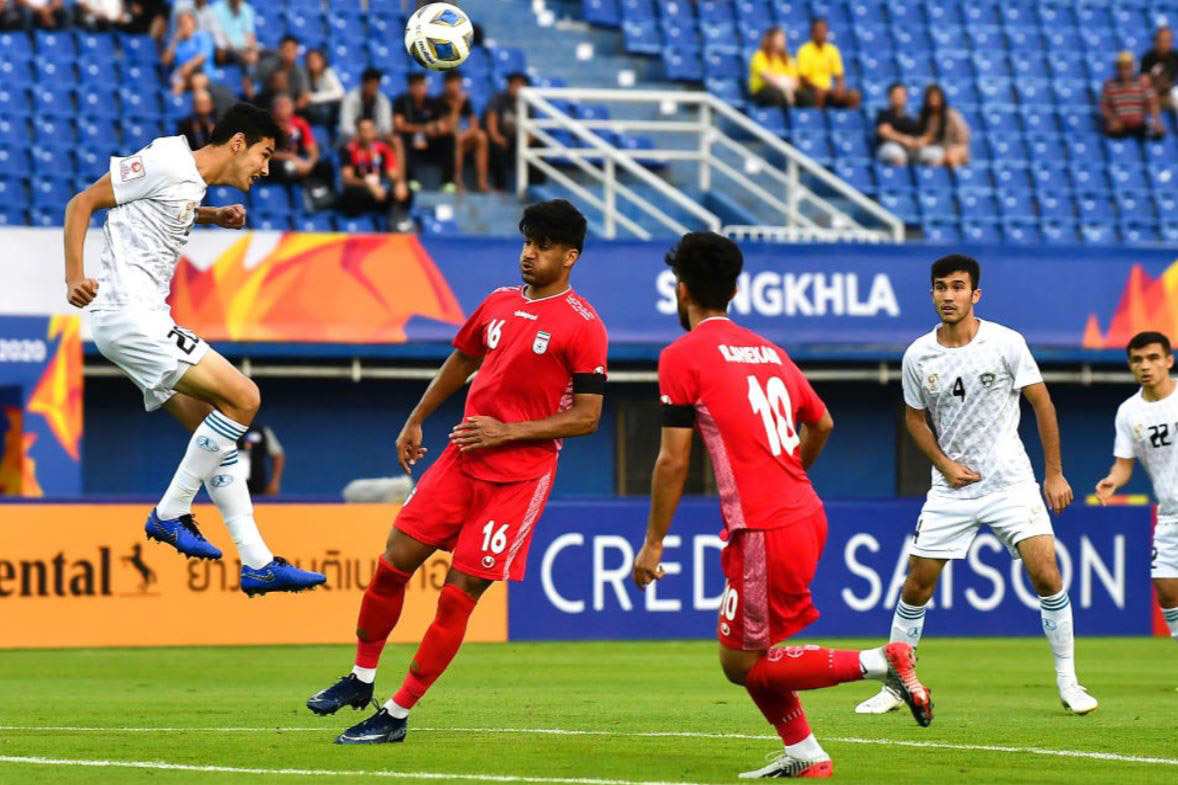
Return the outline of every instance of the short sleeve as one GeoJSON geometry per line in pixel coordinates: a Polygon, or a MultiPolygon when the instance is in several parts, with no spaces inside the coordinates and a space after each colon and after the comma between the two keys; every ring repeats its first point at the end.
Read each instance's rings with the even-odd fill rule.
{"type": "Polygon", "coordinates": [[[600,319],[595,318],[586,322],[566,352],[567,360],[575,394],[603,394],[607,371],[608,338],[606,330],[600,319]]]}
{"type": "Polygon", "coordinates": [[[1013,378],[1013,386],[1015,390],[1020,390],[1043,381],[1040,371],[1023,337],[1017,334],[1011,337],[1006,353],[1008,368],[1013,378]]]}
{"type": "Polygon", "coordinates": [[[837,77],[844,75],[844,67],[840,51],[837,46],[831,45],[832,49],[831,65],[832,69],[832,75],[837,77]]]}
{"type": "Polygon", "coordinates": [[[162,189],[173,177],[166,158],[158,148],[158,140],[129,157],[111,157],[109,170],[116,203],[122,205],[137,200],[151,197],[162,189]]]}
{"type": "Polygon", "coordinates": [[[699,396],[697,371],[687,354],[673,345],[660,354],[658,369],[660,396],[663,407],[663,427],[691,427],[694,422],[694,408],[699,396]]]}
{"type": "Polygon", "coordinates": [[[482,334],[483,324],[483,317],[487,303],[485,299],[468,319],[452,341],[452,346],[459,351],[469,356],[481,357],[486,354],[486,349],[482,334]]]}
{"type": "Polygon", "coordinates": [[[902,364],[902,384],[904,401],[908,407],[919,410],[927,409],[926,403],[923,398],[920,372],[911,349],[904,354],[902,364]]]}
{"type": "Polygon", "coordinates": [[[1135,454],[1132,427],[1128,417],[1122,410],[1118,410],[1115,423],[1114,457],[1122,459],[1135,459],[1135,454]]]}
{"type": "Polygon", "coordinates": [[[285,454],[283,446],[274,432],[269,426],[263,426],[263,430],[266,438],[267,448],[267,452],[270,457],[274,458],[285,454]]]}

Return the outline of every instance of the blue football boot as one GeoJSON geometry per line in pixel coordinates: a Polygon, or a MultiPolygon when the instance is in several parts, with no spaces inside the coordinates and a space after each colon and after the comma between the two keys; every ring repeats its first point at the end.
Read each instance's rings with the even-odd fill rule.
{"type": "Polygon", "coordinates": [[[361,681],[354,674],[350,673],[332,685],[316,693],[309,698],[306,704],[309,709],[316,714],[323,715],[333,714],[344,706],[350,706],[355,709],[362,709],[372,702],[374,684],[361,681]]]}
{"type": "Polygon", "coordinates": [[[242,565],[240,586],[242,590],[250,597],[277,591],[296,592],[312,589],[325,583],[326,576],[320,573],[300,569],[291,565],[281,557],[275,557],[270,563],[256,570],[242,565]]]}
{"type": "Polygon", "coordinates": [[[169,544],[183,555],[200,559],[216,560],[222,558],[222,552],[206,540],[197,527],[194,516],[190,514],[182,515],[175,519],[161,519],[154,508],[150,514],[145,525],[147,539],[169,544]]]}
{"type": "Polygon", "coordinates": [[[347,730],[336,739],[334,743],[339,744],[378,744],[400,742],[404,740],[407,734],[407,719],[398,719],[391,716],[386,709],[382,708],[377,713],[347,730]]]}

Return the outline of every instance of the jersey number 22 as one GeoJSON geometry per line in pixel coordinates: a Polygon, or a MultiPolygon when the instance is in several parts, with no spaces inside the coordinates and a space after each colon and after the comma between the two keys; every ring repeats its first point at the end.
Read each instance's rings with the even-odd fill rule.
{"type": "Polygon", "coordinates": [[[780,455],[783,450],[788,454],[792,455],[800,440],[792,420],[792,409],[789,394],[784,381],[778,376],[771,377],[763,390],[756,376],[748,375],[749,388],[748,397],[754,413],[760,415],[765,428],[771,451],[774,456],[780,455]]]}

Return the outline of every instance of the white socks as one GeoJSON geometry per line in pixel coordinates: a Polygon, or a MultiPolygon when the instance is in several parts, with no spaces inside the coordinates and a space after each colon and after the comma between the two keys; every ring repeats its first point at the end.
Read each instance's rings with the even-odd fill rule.
{"type": "Polygon", "coordinates": [[[864,650],[859,653],[860,668],[865,679],[872,679],[883,680],[888,671],[888,664],[883,647],[874,649],[864,650]]]}
{"type": "Polygon", "coordinates": [[[917,647],[921,639],[927,605],[910,605],[900,599],[897,604],[892,623],[889,641],[890,643],[901,642],[910,644],[913,648],[917,647]]]}
{"type": "Polygon", "coordinates": [[[222,462],[205,482],[210,497],[219,510],[238,551],[240,560],[243,565],[252,569],[262,568],[273,560],[273,555],[260,535],[253,517],[253,508],[247,485],[246,465],[239,460],[236,448],[227,453],[222,462]]]}
{"type": "Polygon", "coordinates": [[[1057,675],[1057,681],[1060,686],[1076,682],[1074,650],[1073,616],[1069,598],[1065,589],[1050,597],[1040,597],[1041,616],[1044,632],[1051,649],[1057,675]]]}
{"type": "Polygon", "coordinates": [[[369,684],[374,683],[377,670],[376,668],[367,668],[357,665],[352,668],[352,673],[356,676],[359,681],[369,684]]]}
{"type": "Polygon", "coordinates": [[[402,707],[395,703],[394,699],[388,699],[383,706],[393,718],[402,719],[409,717],[410,710],[402,707]]]}
{"type": "Polygon", "coordinates": [[[1162,608],[1163,616],[1173,639],[1178,643],[1178,607],[1168,609],[1162,608]]]}
{"type": "Polygon", "coordinates": [[[168,520],[190,513],[193,498],[206,478],[210,477],[227,458],[228,454],[236,451],[236,442],[247,430],[246,426],[236,423],[214,410],[206,418],[196,429],[192,435],[185,454],[169,486],[157,506],[157,513],[161,519],[168,520]]]}
{"type": "Polygon", "coordinates": [[[790,757],[801,760],[811,761],[829,758],[829,756],[818,742],[815,736],[812,733],[799,743],[785,746],[785,751],[790,757]]]}

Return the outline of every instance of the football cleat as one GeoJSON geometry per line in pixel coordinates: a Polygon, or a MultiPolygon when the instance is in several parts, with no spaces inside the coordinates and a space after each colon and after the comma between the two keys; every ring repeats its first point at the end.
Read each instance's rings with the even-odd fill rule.
{"type": "Polygon", "coordinates": [[[1097,700],[1089,694],[1085,688],[1077,683],[1073,682],[1060,687],[1060,695],[1061,703],[1066,710],[1078,715],[1085,715],[1095,710],[1099,705],[1097,700]]]}
{"type": "Polygon", "coordinates": [[[159,517],[157,510],[153,508],[145,524],[145,531],[148,539],[168,544],[187,557],[194,557],[200,559],[216,560],[221,558],[222,552],[206,540],[197,527],[194,516],[190,514],[182,515],[175,519],[163,519],[159,517]]]}
{"type": "Polygon", "coordinates": [[[792,757],[786,752],[771,753],[768,757],[773,758],[767,765],[757,770],[740,773],[737,777],[742,779],[765,778],[828,778],[833,776],[834,771],[832,762],[829,757],[813,760],[804,760],[792,757]]]}
{"type": "Polygon", "coordinates": [[[868,699],[858,704],[855,709],[855,713],[859,714],[878,715],[897,710],[903,705],[903,699],[895,692],[885,685],[881,688],[880,692],[868,699]]]}
{"type": "Polygon", "coordinates": [[[350,728],[338,737],[334,743],[339,744],[377,744],[402,742],[407,734],[407,719],[398,719],[391,716],[386,709],[381,708],[376,714],[350,728]]]}
{"type": "Polygon", "coordinates": [[[354,673],[349,673],[334,684],[312,695],[307,701],[307,708],[316,714],[323,715],[333,714],[345,706],[349,706],[355,709],[361,709],[368,705],[372,699],[375,684],[362,682],[354,673]]]}
{"type": "Polygon", "coordinates": [[[885,685],[900,696],[910,709],[917,723],[923,727],[930,725],[933,718],[933,706],[930,690],[919,681],[915,670],[916,656],[913,647],[906,643],[889,643],[885,648],[885,656],[889,665],[888,672],[885,678],[885,685]]]}
{"type": "Polygon", "coordinates": [[[242,591],[251,597],[256,595],[279,591],[296,592],[312,589],[324,583],[327,577],[320,573],[303,570],[293,566],[281,557],[275,557],[272,561],[263,567],[254,569],[242,566],[240,583],[242,591]]]}

